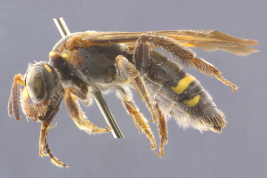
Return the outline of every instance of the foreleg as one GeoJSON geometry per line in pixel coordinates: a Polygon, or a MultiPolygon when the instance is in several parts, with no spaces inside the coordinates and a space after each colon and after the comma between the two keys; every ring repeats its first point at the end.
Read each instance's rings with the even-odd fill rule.
{"type": "Polygon", "coordinates": [[[109,131],[111,127],[107,126],[106,129],[100,128],[90,122],[89,120],[85,119],[86,117],[83,112],[78,102],[78,99],[83,100],[87,99],[86,98],[86,95],[84,95],[73,87],[67,87],[69,88],[65,89],[64,99],[66,107],[67,110],[70,116],[73,120],[76,125],[79,129],[83,130],[89,134],[94,133],[104,133],[109,131]]]}

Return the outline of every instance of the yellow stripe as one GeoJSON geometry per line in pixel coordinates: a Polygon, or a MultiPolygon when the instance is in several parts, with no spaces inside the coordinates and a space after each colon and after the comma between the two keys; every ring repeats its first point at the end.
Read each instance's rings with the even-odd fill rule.
{"type": "Polygon", "coordinates": [[[70,56],[66,53],[62,53],[64,54],[61,54],[61,56],[64,60],[69,61],[70,60],[70,56]]]}
{"type": "Polygon", "coordinates": [[[186,105],[190,107],[195,107],[193,106],[197,105],[198,101],[199,103],[200,95],[196,95],[193,99],[189,100],[185,100],[183,101],[186,105]]]}
{"type": "Polygon", "coordinates": [[[186,88],[187,88],[190,83],[196,80],[193,76],[189,75],[186,76],[178,82],[177,86],[175,87],[171,87],[172,90],[178,94],[179,94],[183,93],[186,88]]]}
{"type": "Polygon", "coordinates": [[[24,87],[22,95],[23,100],[27,100],[25,99],[29,98],[29,95],[26,87],[24,87]]]}
{"type": "Polygon", "coordinates": [[[50,57],[53,58],[58,58],[59,54],[58,56],[58,52],[54,51],[51,51],[49,54],[50,57]]]}
{"type": "Polygon", "coordinates": [[[192,44],[188,43],[183,43],[184,46],[191,47],[196,47],[192,44]]]}
{"type": "Polygon", "coordinates": [[[53,72],[52,71],[50,67],[46,64],[44,64],[44,66],[49,73],[53,72]]]}

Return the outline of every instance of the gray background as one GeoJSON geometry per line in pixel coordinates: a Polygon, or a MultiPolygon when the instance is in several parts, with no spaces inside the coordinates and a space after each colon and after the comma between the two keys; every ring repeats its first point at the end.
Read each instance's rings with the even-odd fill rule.
{"type": "MultiPolygon", "coordinates": [[[[1,59],[0,72],[1,87],[0,100],[1,117],[0,132],[0,177],[116,177],[120,178],[151,177],[169,177],[232,178],[237,177],[248,178],[255,177],[260,178],[267,177],[267,120],[267,104],[266,57],[265,50],[267,45],[266,8],[266,1],[236,0],[215,1],[211,0],[192,1],[188,0],[178,1],[152,1],[143,0],[127,1],[123,0],[105,1],[87,1],[83,0],[65,1],[26,0],[18,2],[7,0],[0,0],[0,55],[1,59]],[[206,132],[202,134],[192,128],[184,130],[177,125],[174,120],[168,121],[169,133],[169,143],[165,148],[165,155],[162,159],[156,156],[156,152],[151,151],[148,139],[143,134],[139,135],[132,122],[131,118],[127,115],[118,99],[111,93],[105,97],[126,139],[114,139],[112,134],[90,136],[77,128],[69,117],[63,104],[55,120],[59,124],[51,130],[48,139],[53,154],[71,167],[67,169],[62,169],[55,166],[51,163],[48,157],[42,158],[38,157],[38,142],[41,123],[27,122],[23,116],[20,122],[7,116],[7,105],[13,76],[18,73],[24,74],[29,63],[48,60],[48,54],[55,43],[61,38],[52,18],[63,16],[71,32],[90,30],[105,31],[142,31],[187,29],[202,30],[215,29],[238,37],[258,40],[260,44],[255,47],[261,51],[245,57],[236,56],[222,51],[209,53],[196,49],[198,56],[206,59],[220,69],[225,77],[240,87],[237,93],[232,93],[230,88],[215,79],[210,78],[193,70],[188,71],[198,78],[213,97],[218,107],[224,111],[229,124],[223,130],[223,134],[216,134],[212,132],[206,132]]],[[[101,126],[106,126],[105,122],[96,105],[85,109],[87,115],[92,122],[101,126]]],[[[135,95],[136,102],[149,120],[150,116],[146,108],[139,98],[135,95]]],[[[151,123],[152,128],[158,140],[156,125],[151,123]]]]}

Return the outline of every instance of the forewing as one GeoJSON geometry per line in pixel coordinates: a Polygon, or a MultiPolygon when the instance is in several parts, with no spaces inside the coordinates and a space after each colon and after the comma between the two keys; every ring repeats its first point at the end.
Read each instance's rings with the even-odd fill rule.
{"type": "Polygon", "coordinates": [[[248,46],[258,44],[257,40],[244,39],[238,38],[218,31],[210,30],[201,30],[197,31],[193,30],[180,30],[176,31],[159,31],[137,32],[108,32],[86,33],[81,37],[85,41],[95,45],[111,44],[118,43],[124,43],[128,46],[134,48],[135,42],[139,37],[142,33],[151,34],[162,35],[167,36],[173,39],[179,44],[189,47],[196,47],[206,51],[214,51],[219,49],[238,55],[247,55],[254,52],[259,51],[248,46]]]}

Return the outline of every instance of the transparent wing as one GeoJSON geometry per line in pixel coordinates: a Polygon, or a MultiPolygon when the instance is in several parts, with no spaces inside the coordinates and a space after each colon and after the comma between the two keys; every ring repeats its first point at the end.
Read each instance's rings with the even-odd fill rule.
{"type": "Polygon", "coordinates": [[[124,43],[130,47],[134,47],[135,42],[142,33],[160,35],[167,36],[175,40],[179,44],[189,47],[196,47],[206,51],[214,51],[219,49],[225,51],[238,55],[247,55],[254,52],[259,51],[248,46],[259,44],[256,40],[244,39],[238,38],[218,31],[210,30],[179,30],[177,31],[159,31],[137,32],[85,32],[80,36],[87,46],[108,44],[115,43],[124,43]]]}

